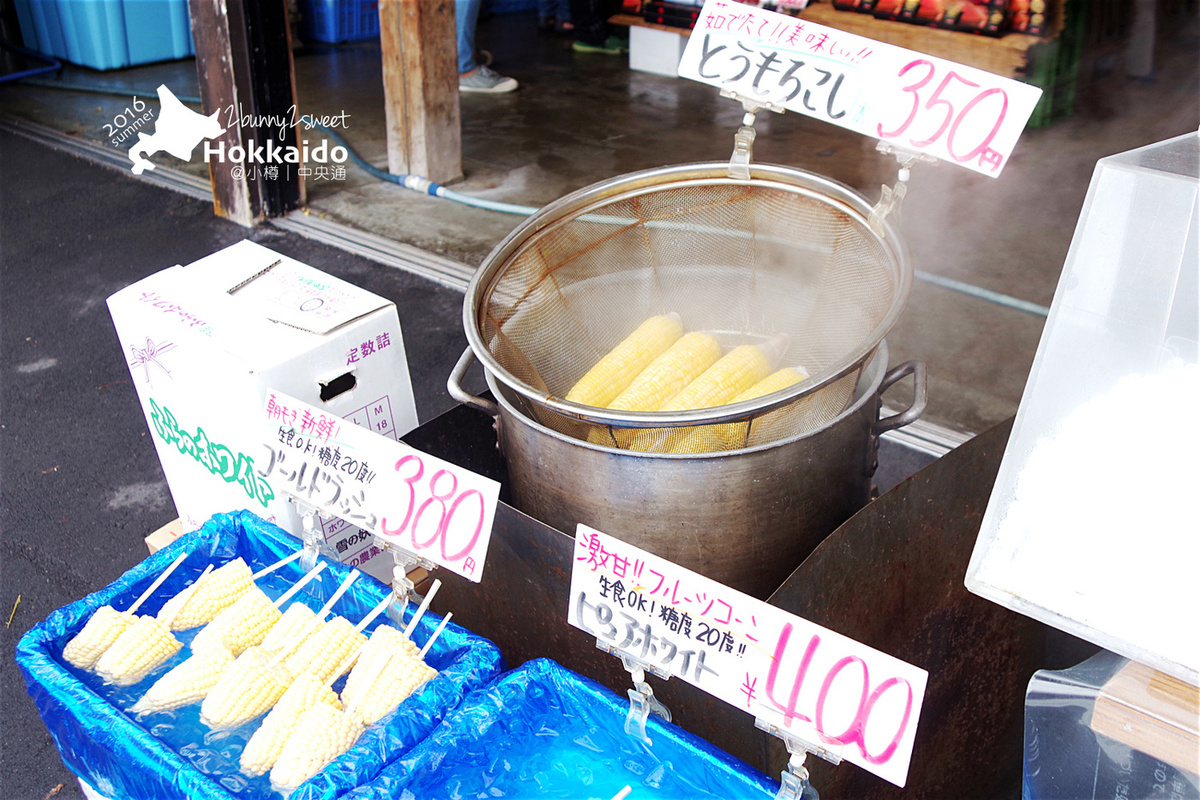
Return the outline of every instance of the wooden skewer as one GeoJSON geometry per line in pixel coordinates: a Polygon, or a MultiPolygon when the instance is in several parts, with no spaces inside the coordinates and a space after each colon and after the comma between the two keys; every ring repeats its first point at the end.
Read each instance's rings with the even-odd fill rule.
{"type": "Polygon", "coordinates": [[[429,607],[433,599],[441,585],[440,579],[435,579],[421,604],[403,633],[405,637],[411,639],[411,635],[420,619],[429,607]]]}
{"type": "MultiPolygon", "coordinates": [[[[184,552],[179,554],[176,558],[151,584],[134,602],[125,613],[132,614],[151,596],[172,573],[191,553],[184,552]]],[[[198,583],[199,579],[195,582],[198,583]]]]}
{"type": "Polygon", "coordinates": [[[362,573],[356,570],[351,570],[347,577],[324,605],[304,627],[287,645],[281,648],[278,652],[268,663],[268,668],[273,668],[293,653],[293,649],[300,645],[325,618],[332,608],[341,597],[353,584],[362,573]]]}
{"type": "Polygon", "coordinates": [[[252,580],[256,580],[287,565],[300,558],[304,552],[302,548],[287,557],[276,562],[252,574],[252,580]]]}
{"type": "Polygon", "coordinates": [[[355,627],[356,632],[361,632],[377,618],[381,614],[385,611],[392,601],[392,596],[388,595],[361,620],[355,627]]]}
{"type": "Polygon", "coordinates": [[[443,618],[428,641],[426,643],[419,653],[418,660],[424,661],[426,655],[437,639],[442,633],[453,615],[451,611],[443,618]]]}
{"type": "Polygon", "coordinates": [[[182,602],[176,607],[175,611],[166,618],[159,621],[165,628],[169,630],[174,620],[187,604],[200,585],[202,579],[213,570],[213,564],[209,563],[197,580],[184,590],[185,595],[182,602]]]}
{"type": "Polygon", "coordinates": [[[275,608],[280,608],[304,587],[309,582],[317,577],[326,566],[326,562],[318,562],[316,566],[307,573],[274,602],[275,608]]]}

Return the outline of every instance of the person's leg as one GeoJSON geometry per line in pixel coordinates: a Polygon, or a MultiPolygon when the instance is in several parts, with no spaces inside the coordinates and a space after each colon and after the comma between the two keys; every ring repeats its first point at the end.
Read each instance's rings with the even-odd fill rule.
{"type": "Polygon", "coordinates": [[[471,72],[476,68],[475,53],[475,41],[476,25],[482,0],[455,0],[456,20],[456,34],[458,71],[460,75],[471,72]]]}
{"type": "Polygon", "coordinates": [[[599,47],[603,47],[608,37],[607,17],[604,13],[607,4],[602,0],[569,0],[570,13],[574,28],[575,39],[588,45],[599,47]]]}

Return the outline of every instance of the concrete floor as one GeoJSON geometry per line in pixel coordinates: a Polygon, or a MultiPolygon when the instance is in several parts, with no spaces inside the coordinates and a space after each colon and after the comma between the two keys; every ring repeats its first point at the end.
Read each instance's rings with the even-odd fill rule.
{"type": "MultiPolygon", "coordinates": [[[[917,269],[1041,305],[1049,306],[1097,159],[1200,128],[1200,37],[1194,15],[1160,31],[1154,76],[1146,81],[1125,77],[1120,55],[1091,65],[1072,115],[1044,129],[1026,131],[1002,177],[993,179],[944,163],[916,167],[900,222],[917,269]]],[[[706,85],[629,70],[623,57],[573,54],[566,39],[538,32],[531,14],[493,16],[480,24],[477,44],[495,53],[495,68],[520,80],[522,89],[508,96],[462,95],[464,181],[453,188],[478,197],[536,206],[583,186],[635,170],[682,162],[728,159],[742,110],[706,85]]],[[[918,281],[905,313],[889,337],[894,362],[921,358],[930,368],[930,403],[925,419],[959,431],[979,432],[1015,414],[1045,318],[918,281]]],[[[476,266],[520,218],[474,209],[402,190],[351,167],[344,181],[309,181],[309,211],[476,266]]],[[[300,110],[320,114],[348,113],[347,141],[370,164],[386,166],[379,43],[371,41],[332,47],[305,47],[295,54],[300,110]]],[[[791,113],[760,115],[754,160],[791,165],[838,179],[874,200],[882,182],[894,182],[895,165],[874,151],[874,141],[791,113]]],[[[0,88],[0,109],[102,142],[104,127],[129,99],[9,84],[0,88]]],[[[164,82],[179,96],[198,94],[193,62],[183,61],[106,73],[69,69],[61,81],[115,87],[145,95],[164,82]]],[[[185,168],[202,176],[205,165],[194,162],[185,168]]],[[[164,164],[181,165],[170,157],[156,156],[164,164]]]]}

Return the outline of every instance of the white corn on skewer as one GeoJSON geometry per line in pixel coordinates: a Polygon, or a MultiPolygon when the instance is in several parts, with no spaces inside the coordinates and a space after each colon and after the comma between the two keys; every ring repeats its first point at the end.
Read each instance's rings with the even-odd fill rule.
{"type": "MultiPolygon", "coordinates": [[[[124,686],[135,684],[181,649],[182,644],[170,631],[171,618],[160,620],[147,614],[137,618],[96,661],[95,670],[106,682],[124,686]]],[[[200,577],[189,589],[194,590],[212,569],[210,563],[200,577]]]]}
{"type": "MultiPolygon", "coordinates": [[[[357,579],[360,573],[353,569],[318,612],[309,616],[305,615],[301,612],[295,612],[297,616],[307,616],[304,624],[297,624],[295,630],[281,631],[278,636],[272,637],[270,650],[274,653],[274,663],[282,662],[319,631],[326,616],[341,597],[357,579]]],[[[289,621],[289,628],[296,623],[289,621]]]]}
{"type": "MultiPolygon", "coordinates": [[[[341,712],[329,705],[319,702],[304,713],[284,745],[269,776],[273,787],[286,794],[311,778],[337,757],[351,748],[367,727],[362,721],[364,717],[373,716],[378,720],[392,709],[382,713],[362,708],[383,671],[396,654],[392,652],[375,661],[363,682],[368,689],[363,698],[349,704],[341,712]]],[[[423,657],[444,629],[452,614],[447,614],[418,656],[423,657]]]]}
{"type": "MultiPolygon", "coordinates": [[[[323,682],[311,672],[300,672],[244,748],[240,764],[243,773],[252,776],[264,774],[274,766],[287,740],[298,724],[302,715],[316,703],[325,702],[340,710],[341,704],[331,687],[338,677],[355,664],[369,643],[362,643],[333,670],[327,671],[327,676],[323,682]]],[[[389,595],[361,620],[355,629],[361,632],[386,610],[393,598],[389,595]]],[[[382,631],[390,631],[396,641],[408,641],[400,632],[385,625],[380,625],[372,635],[372,639],[382,631]]],[[[413,655],[417,652],[416,646],[409,643],[413,655]]]]}
{"type": "Polygon", "coordinates": [[[208,623],[222,610],[230,605],[253,587],[252,574],[244,560],[239,557],[224,564],[196,584],[196,590],[186,595],[182,591],[165,603],[158,615],[158,619],[172,618],[172,630],[177,631],[187,630],[208,623]]]}
{"type": "MultiPolygon", "coordinates": [[[[240,763],[241,772],[252,777],[264,774],[273,768],[287,740],[296,728],[303,714],[316,703],[326,703],[340,710],[343,706],[331,687],[336,678],[321,682],[310,673],[301,673],[294,680],[244,748],[240,763]]],[[[361,647],[347,657],[339,670],[338,675],[359,657],[361,647]]]]}
{"type": "Polygon", "coordinates": [[[180,554],[125,611],[119,612],[110,605],[101,606],[94,612],[82,630],[65,645],[63,652],[64,661],[79,669],[91,669],[100,657],[135,620],[136,611],[187,557],[189,553],[185,552],[180,554]]]}
{"type": "Polygon", "coordinates": [[[233,655],[224,647],[213,647],[194,654],[159,678],[142,697],[128,711],[138,716],[166,711],[201,702],[235,660],[233,655]]]}
{"type": "MultiPolygon", "coordinates": [[[[292,683],[299,671],[289,670],[282,660],[289,648],[286,644],[283,650],[273,654],[257,644],[247,648],[212,688],[201,707],[201,722],[216,729],[235,727],[258,717],[272,709],[292,683]]],[[[354,571],[341,585],[324,607],[314,616],[314,620],[320,620],[361,574],[354,571]]],[[[341,653],[338,658],[345,657],[346,651],[337,649],[339,643],[330,641],[327,644],[332,651],[341,653]]],[[[324,565],[322,561],[308,575],[315,576],[324,565]]],[[[288,593],[299,591],[295,585],[288,593]]],[[[343,620],[346,627],[353,629],[347,621],[343,620]]],[[[286,601],[287,595],[279,600],[286,601]]]]}
{"type": "Polygon", "coordinates": [[[232,605],[223,611],[197,634],[191,644],[192,651],[197,652],[213,647],[225,647],[236,657],[250,647],[261,644],[269,630],[283,617],[278,607],[316,577],[325,566],[324,562],[320,562],[289,589],[279,600],[272,602],[262,590],[254,585],[232,605]]]}
{"type": "Polygon", "coordinates": [[[228,562],[209,575],[184,605],[182,592],[167,603],[159,613],[160,620],[169,614],[173,614],[172,631],[188,630],[209,623],[221,612],[253,587],[256,580],[296,560],[304,553],[300,550],[252,574],[244,559],[239,557],[228,562]]]}
{"type": "Polygon", "coordinates": [[[317,703],[305,711],[285,743],[275,764],[269,773],[272,787],[286,795],[315,775],[338,756],[350,749],[365,730],[356,717],[345,713],[326,703],[317,703]]]}
{"type": "Polygon", "coordinates": [[[258,646],[250,646],[238,656],[208,693],[201,704],[200,717],[202,723],[213,729],[232,728],[255,719],[272,708],[292,683],[293,676],[280,666],[273,664],[269,655],[258,646]]]}
{"type": "Polygon", "coordinates": [[[392,600],[389,594],[353,627],[344,617],[336,617],[325,624],[318,633],[310,638],[283,663],[294,674],[309,672],[322,681],[334,681],[354,664],[353,658],[346,661],[347,657],[356,652],[367,642],[367,637],[361,632],[388,608],[392,600]]]}
{"type": "Polygon", "coordinates": [[[294,674],[304,672],[306,666],[317,659],[328,669],[339,661],[355,646],[349,642],[345,649],[340,649],[341,641],[354,631],[348,620],[331,628],[324,623],[325,617],[362,573],[352,569],[330,598],[290,643],[283,644],[272,659],[272,664],[280,663],[294,674]]]}
{"type": "Polygon", "coordinates": [[[240,758],[240,769],[246,775],[254,777],[267,773],[275,764],[291,731],[295,728],[303,714],[312,706],[323,703],[340,710],[342,704],[328,683],[323,683],[311,674],[305,673],[296,677],[247,743],[240,758]]]}
{"type": "MultiPolygon", "coordinates": [[[[147,714],[170,710],[202,701],[234,661],[234,655],[223,645],[215,644],[193,652],[193,655],[161,677],[129,711],[139,716],[147,714]]],[[[295,560],[303,553],[298,552],[255,573],[250,577],[257,579],[295,560]]],[[[283,603],[303,587],[303,581],[290,589],[276,604],[283,603]]],[[[185,605],[180,604],[179,608],[192,609],[195,605],[194,599],[185,605]]],[[[293,608],[302,608],[311,616],[311,612],[301,604],[293,604],[293,608]]],[[[215,578],[220,569],[208,577],[215,578]]],[[[203,593],[206,583],[197,591],[203,593]]]]}
{"type": "Polygon", "coordinates": [[[293,648],[317,631],[316,627],[311,624],[316,614],[302,602],[294,602],[287,608],[282,617],[267,633],[260,646],[274,656],[288,647],[293,648]]]}
{"type": "MultiPolygon", "coordinates": [[[[287,607],[281,618],[270,628],[260,645],[264,650],[274,655],[286,647],[292,646],[314,630],[311,622],[316,615],[304,603],[296,602],[287,607]]],[[[300,584],[293,587],[276,601],[276,608],[282,608],[305,584],[300,584]]],[[[311,573],[314,579],[326,565],[325,562],[319,562],[311,573]]]]}
{"type": "MultiPolygon", "coordinates": [[[[356,715],[362,724],[371,725],[391,713],[408,697],[429,680],[437,675],[437,671],[424,662],[424,657],[441,634],[452,617],[452,613],[446,615],[421,650],[414,654],[406,648],[394,648],[385,646],[389,637],[385,635],[381,640],[381,646],[375,658],[382,661],[382,667],[374,663],[363,664],[364,681],[351,693],[349,681],[343,691],[342,699],[348,709],[346,713],[356,715]]],[[[360,656],[360,662],[364,661],[365,654],[360,656]]]]}
{"type": "Polygon", "coordinates": [[[374,672],[370,665],[378,658],[389,652],[397,652],[399,661],[409,661],[417,656],[419,649],[411,639],[411,634],[428,608],[441,586],[441,581],[436,578],[421,604],[402,633],[391,626],[383,625],[377,627],[364,647],[342,691],[343,701],[349,703],[364,688],[365,676],[374,672]]]}

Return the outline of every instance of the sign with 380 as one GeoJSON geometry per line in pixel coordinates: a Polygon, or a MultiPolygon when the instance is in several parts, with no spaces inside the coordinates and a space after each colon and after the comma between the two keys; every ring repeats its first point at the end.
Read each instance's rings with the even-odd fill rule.
{"type": "Polygon", "coordinates": [[[495,481],[371,431],[287,395],[268,391],[264,409],[268,427],[265,442],[270,458],[267,468],[280,490],[302,502],[384,538],[476,583],[481,580],[501,485],[495,481]]]}

